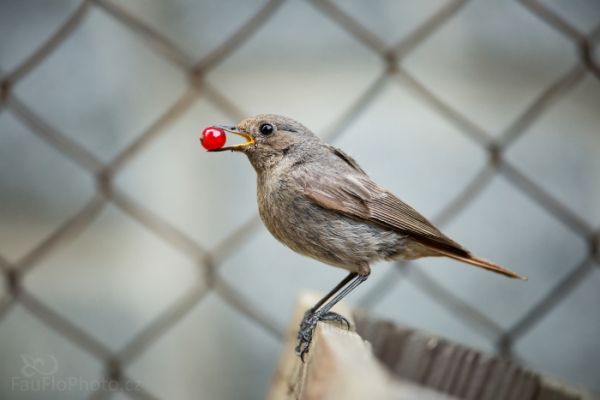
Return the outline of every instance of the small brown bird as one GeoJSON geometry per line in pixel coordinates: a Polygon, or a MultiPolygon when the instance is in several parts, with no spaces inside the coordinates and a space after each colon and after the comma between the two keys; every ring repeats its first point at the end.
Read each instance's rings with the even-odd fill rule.
{"type": "Polygon", "coordinates": [[[238,151],[246,154],[257,173],[257,199],[261,219],[274,237],[296,252],[349,271],[349,275],[306,313],[300,327],[296,351],[302,358],[308,350],[316,323],[320,320],[337,320],[347,322],[344,318],[329,309],[369,277],[370,264],[379,260],[409,260],[430,256],[444,256],[513,278],[523,278],[502,266],[474,256],[466,249],[445,235],[417,211],[371,180],[355,160],[339,149],[327,144],[297,121],[279,115],[259,115],[243,121],[234,127],[218,126],[224,130],[244,137],[247,142],[211,151],[238,151]]]}

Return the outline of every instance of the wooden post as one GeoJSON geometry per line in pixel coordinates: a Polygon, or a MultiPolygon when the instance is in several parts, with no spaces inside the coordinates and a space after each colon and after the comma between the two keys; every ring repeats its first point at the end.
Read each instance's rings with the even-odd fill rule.
{"type": "MultiPolygon", "coordinates": [[[[401,399],[446,400],[452,398],[411,383],[394,379],[380,364],[374,357],[369,344],[362,339],[353,329],[349,331],[337,323],[318,323],[310,349],[303,363],[294,351],[299,323],[305,311],[319,299],[316,295],[303,294],[295,311],[294,318],[288,329],[285,347],[268,396],[270,400],[296,399],[311,400],[326,400],[401,399]]],[[[341,305],[333,309],[353,322],[350,311],[341,305]]]]}

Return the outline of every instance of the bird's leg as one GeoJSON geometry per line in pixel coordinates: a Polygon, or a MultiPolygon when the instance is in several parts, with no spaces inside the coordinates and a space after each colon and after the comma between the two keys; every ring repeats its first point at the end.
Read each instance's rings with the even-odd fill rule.
{"type": "MultiPolygon", "coordinates": [[[[350,282],[354,278],[359,274],[352,272],[348,275],[329,292],[312,307],[306,311],[303,318],[303,322],[309,318],[313,314],[328,300],[350,282]]],[[[345,318],[340,315],[336,313],[331,312],[326,315],[323,315],[322,319],[331,320],[336,320],[345,322],[349,328],[349,323],[345,318]]]]}
{"type": "MultiPolygon", "coordinates": [[[[313,332],[318,321],[323,320],[343,320],[348,323],[346,319],[338,314],[330,312],[330,309],[352,291],[368,278],[369,274],[361,275],[352,273],[342,281],[336,288],[338,290],[351,280],[350,284],[338,293],[330,300],[326,303],[320,301],[310,310],[306,314],[300,325],[300,329],[297,336],[298,340],[295,350],[298,355],[304,360],[304,356],[308,351],[312,338],[313,332]],[[317,305],[323,305],[319,309],[317,305]]],[[[335,293],[335,290],[326,296],[325,301],[335,293]]]]}
{"type": "Polygon", "coordinates": [[[335,294],[341,290],[345,286],[357,275],[359,275],[355,272],[350,272],[345,278],[332,289],[320,300],[313,306],[304,313],[304,317],[306,318],[306,316],[312,314],[316,311],[328,300],[335,294]]]}

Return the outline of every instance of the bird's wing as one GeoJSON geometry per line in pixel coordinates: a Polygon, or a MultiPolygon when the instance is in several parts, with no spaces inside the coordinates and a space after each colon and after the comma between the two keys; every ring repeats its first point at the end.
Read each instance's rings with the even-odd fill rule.
{"type": "Polygon", "coordinates": [[[351,167],[355,170],[362,174],[366,174],[366,173],[353,158],[346,153],[340,149],[330,145],[326,145],[333,153],[335,155],[341,159],[345,162],[351,167]]]}
{"type": "Polygon", "coordinates": [[[340,170],[335,173],[329,173],[325,170],[321,169],[316,172],[309,169],[299,169],[295,171],[304,188],[304,194],[317,205],[363,221],[380,225],[409,236],[413,239],[427,246],[439,255],[444,255],[469,264],[513,278],[526,279],[500,265],[472,255],[469,251],[443,234],[421,214],[389,192],[374,183],[351,157],[338,149],[330,147],[331,151],[349,167],[343,168],[344,164],[340,164],[340,170]]]}
{"type": "Polygon", "coordinates": [[[387,227],[400,233],[408,235],[416,240],[433,248],[462,255],[469,255],[468,251],[442,233],[431,223],[414,209],[389,192],[374,183],[350,157],[340,152],[340,156],[357,171],[338,175],[319,174],[319,176],[308,176],[302,179],[305,195],[319,206],[336,211],[355,218],[387,227]]]}

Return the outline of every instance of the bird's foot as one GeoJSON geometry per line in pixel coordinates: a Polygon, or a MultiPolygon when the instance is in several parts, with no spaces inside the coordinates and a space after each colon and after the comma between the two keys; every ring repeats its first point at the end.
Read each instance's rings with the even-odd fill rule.
{"type": "Polygon", "coordinates": [[[296,352],[304,362],[304,357],[308,351],[312,340],[312,337],[318,321],[336,321],[345,324],[348,330],[350,327],[350,323],[346,318],[339,314],[331,311],[325,312],[308,310],[304,315],[304,317],[300,324],[300,327],[297,338],[297,345],[295,349],[296,352]]]}
{"type": "Polygon", "coordinates": [[[321,316],[320,320],[323,321],[335,321],[340,323],[341,324],[345,325],[346,329],[349,330],[351,326],[349,321],[343,316],[337,313],[330,311],[321,316]]]}
{"type": "MultiPolygon", "coordinates": [[[[320,314],[319,321],[336,321],[342,324],[346,325],[346,329],[350,329],[351,325],[349,321],[343,316],[337,313],[332,311],[328,311],[328,312],[320,314]]],[[[301,326],[312,316],[316,314],[316,312],[309,308],[305,313],[302,321],[300,325],[301,326]]]]}

